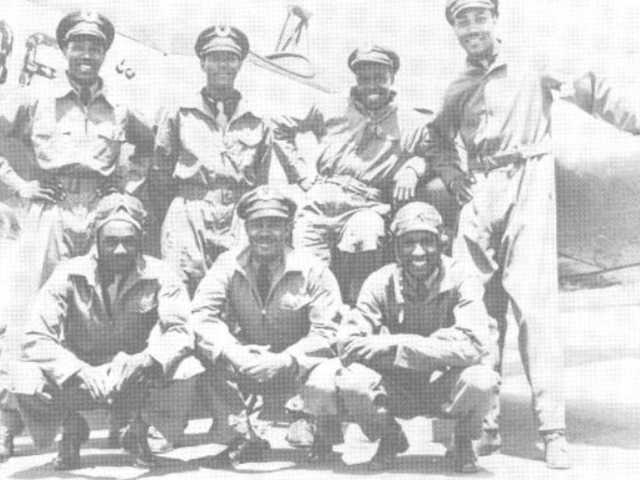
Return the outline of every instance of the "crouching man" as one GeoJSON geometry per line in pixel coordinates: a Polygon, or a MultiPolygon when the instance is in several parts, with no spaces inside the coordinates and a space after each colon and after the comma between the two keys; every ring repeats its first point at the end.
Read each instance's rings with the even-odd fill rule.
{"type": "Polygon", "coordinates": [[[45,446],[53,440],[58,428],[62,424],[62,437],[53,467],[59,471],[80,467],[80,446],[89,438],[89,427],[78,411],[106,407],[115,415],[129,419],[128,435],[124,436],[122,446],[136,456],[137,466],[150,467],[156,463],[147,443],[148,422],[152,422],[169,438],[183,432],[190,401],[188,381],[169,382],[174,378],[188,378],[187,364],[181,360],[193,350],[193,336],[188,327],[189,297],[183,284],[170,267],[159,260],[141,254],[142,224],[146,214],[141,203],[134,197],[113,193],[99,202],[94,227],[96,245],[89,254],[69,260],[58,266],[39,294],[23,338],[23,358],[28,366],[36,365],[41,378],[31,382],[32,391],[27,393],[23,387],[14,389],[21,412],[37,446],[45,446]]]}
{"type": "MultiPolygon", "coordinates": [[[[328,396],[319,397],[311,385],[303,393],[305,407],[320,418],[338,414],[338,403],[349,420],[356,421],[371,440],[380,438],[379,449],[371,461],[371,468],[385,468],[410,445],[395,417],[408,418],[423,415],[457,419],[452,450],[448,453],[457,471],[472,472],[478,470],[471,440],[480,437],[483,416],[488,412],[497,393],[500,379],[485,358],[491,358],[496,349],[490,339],[497,336],[495,329],[491,332],[490,319],[483,305],[483,287],[480,281],[461,264],[442,254],[442,219],[433,206],[422,202],[412,202],[398,211],[392,224],[397,261],[374,272],[364,283],[356,307],[340,326],[337,343],[341,359],[324,363],[313,374],[324,381],[323,393],[337,392],[339,399],[337,404],[321,404],[328,396]]],[[[317,435],[312,449],[319,458],[331,452],[331,440],[317,435]]]]}
{"type": "Polygon", "coordinates": [[[288,246],[296,204],[271,187],[262,186],[242,196],[238,205],[238,214],[245,222],[249,246],[241,250],[233,249],[221,255],[200,284],[193,299],[191,320],[196,337],[196,352],[209,366],[207,384],[214,420],[212,429],[217,442],[229,446],[215,458],[218,463],[231,464],[261,460],[270,447],[268,442],[257,435],[252,420],[261,413],[262,406],[276,404],[284,412],[284,402],[300,389],[316,366],[327,358],[335,356],[333,348],[338,317],[342,303],[338,284],[330,270],[317,257],[300,253],[288,246]]]}

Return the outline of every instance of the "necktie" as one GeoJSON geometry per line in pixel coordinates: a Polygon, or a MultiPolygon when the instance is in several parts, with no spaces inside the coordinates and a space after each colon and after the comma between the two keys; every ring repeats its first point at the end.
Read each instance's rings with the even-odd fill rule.
{"type": "Polygon", "coordinates": [[[80,91],[80,99],[82,104],[86,106],[88,105],[91,99],[91,91],[89,87],[82,87],[80,91]]]}
{"type": "Polygon", "coordinates": [[[260,263],[259,265],[257,277],[257,285],[259,294],[263,304],[266,303],[267,298],[269,293],[271,280],[271,274],[267,263],[260,263]]]}
{"type": "Polygon", "coordinates": [[[225,107],[224,102],[220,101],[219,100],[216,104],[216,108],[217,112],[216,121],[221,130],[225,129],[228,123],[228,118],[225,112],[224,105],[225,107]]]}

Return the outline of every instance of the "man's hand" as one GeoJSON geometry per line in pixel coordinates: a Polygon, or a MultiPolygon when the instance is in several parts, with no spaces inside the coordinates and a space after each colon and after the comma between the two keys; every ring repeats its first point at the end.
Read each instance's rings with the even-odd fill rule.
{"type": "Polygon", "coordinates": [[[459,205],[463,205],[469,202],[473,197],[471,190],[471,186],[476,182],[473,177],[466,174],[461,174],[456,177],[449,183],[448,188],[449,190],[454,196],[459,205]]]}
{"type": "Polygon", "coordinates": [[[298,182],[299,187],[301,188],[303,192],[308,192],[315,182],[315,177],[311,176],[303,179],[298,182]]]}
{"type": "Polygon", "coordinates": [[[78,371],[75,376],[79,379],[81,388],[88,390],[94,400],[105,400],[109,393],[107,386],[107,379],[104,370],[96,367],[87,366],[78,371]]]}
{"type": "Polygon", "coordinates": [[[448,328],[442,328],[433,333],[431,337],[436,339],[448,341],[468,341],[470,340],[469,336],[459,329],[454,327],[450,327],[448,328]]]}
{"type": "Polygon", "coordinates": [[[268,381],[274,378],[279,374],[293,368],[295,361],[292,356],[285,352],[277,353],[273,353],[268,351],[264,351],[258,355],[253,356],[251,361],[246,365],[240,369],[240,373],[248,376],[259,383],[268,381]]]}
{"type": "Polygon", "coordinates": [[[381,357],[394,355],[394,351],[397,347],[397,341],[394,335],[372,335],[364,337],[357,337],[347,344],[343,351],[341,358],[343,364],[348,365],[354,362],[359,362],[365,364],[379,360],[381,357]]]}
{"type": "Polygon", "coordinates": [[[144,352],[132,355],[128,355],[120,361],[118,366],[119,372],[119,378],[114,388],[116,391],[120,391],[122,387],[128,384],[136,384],[150,379],[149,374],[155,367],[159,368],[160,366],[149,354],[144,352]]]}
{"type": "Polygon", "coordinates": [[[41,182],[35,180],[24,183],[26,184],[18,190],[18,196],[23,199],[33,201],[42,201],[52,203],[56,203],[63,200],[66,196],[63,186],[58,182],[50,180],[41,182]]]}
{"type": "Polygon", "coordinates": [[[415,197],[416,190],[419,180],[418,175],[413,168],[402,168],[396,175],[394,179],[395,185],[393,196],[394,202],[399,203],[410,201],[415,197]]]}

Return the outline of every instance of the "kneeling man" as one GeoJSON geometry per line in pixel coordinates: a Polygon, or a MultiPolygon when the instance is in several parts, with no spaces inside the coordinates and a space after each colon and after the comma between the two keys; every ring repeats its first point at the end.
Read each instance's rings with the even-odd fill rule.
{"type": "Polygon", "coordinates": [[[303,254],[288,246],[296,204],[270,186],[261,186],[243,196],[238,205],[238,214],[245,222],[249,246],[243,250],[233,249],[221,255],[200,284],[193,299],[191,320],[196,337],[196,352],[209,366],[207,384],[214,414],[213,430],[217,442],[229,445],[216,459],[231,464],[260,460],[270,445],[256,434],[252,419],[260,413],[262,403],[277,404],[283,411],[285,401],[307,383],[312,370],[325,359],[335,356],[333,348],[338,317],[342,303],[338,283],[328,267],[312,255],[303,254]]]}
{"type": "MultiPolygon", "coordinates": [[[[463,265],[443,255],[442,220],[435,208],[424,202],[412,202],[398,211],[392,224],[397,261],[374,272],[364,283],[356,307],[341,323],[337,343],[341,364],[336,360],[321,365],[313,375],[324,380],[322,401],[333,388],[339,399],[336,405],[318,403],[318,393],[309,386],[303,393],[305,407],[319,418],[338,414],[337,404],[349,420],[357,421],[368,438],[381,440],[370,467],[377,469],[387,467],[397,455],[409,447],[407,439],[394,417],[408,418],[423,415],[457,419],[453,447],[448,455],[458,471],[472,472],[478,469],[471,441],[480,436],[483,415],[487,413],[498,390],[500,376],[492,370],[489,358],[494,354],[490,321],[482,302],[484,290],[480,280],[463,265]]],[[[314,452],[319,458],[331,452],[330,440],[317,435],[313,446],[314,452]]]]}
{"type": "Polygon", "coordinates": [[[167,382],[168,378],[187,377],[182,359],[192,351],[193,335],[188,327],[189,299],[185,286],[168,264],[141,254],[142,223],[146,214],[140,201],[127,195],[111,194],[98,203],[94,228],[97,246],[88,254],[60,264],[38,295],[29,324],[25,330],[22,349],[27,372],[35,365],[40,378],[30,382],[21,381],[23,386],[30,383],[33,387],[31,393],[19,388],[13,389],[25,421],[37,445],[44,446],[52,441],[60,424],[63,429],[58,454],[53,467],[59,470],[80,468],[80,446],[89,438],[89,427],[79,411],[103,407],[130,421],[129,434],[123,438],[123,447],[135,455],[137,466],[150,467],[155,463],[147,442],[148,423],[141,419],[153,413],[150,421],[168,436],[184,428],[189,405],[189,382],[167,382]]]}

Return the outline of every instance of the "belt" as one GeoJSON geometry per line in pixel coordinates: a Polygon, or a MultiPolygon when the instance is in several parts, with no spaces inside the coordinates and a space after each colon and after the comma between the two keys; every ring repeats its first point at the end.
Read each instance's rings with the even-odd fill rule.
{"type": "Polygon", "coordinates": [[[46,179],[61,184],[63,189],[68,193],[76,194],[89,192],[93,192],[103,185],[104,182],[111,177],[106,177],[96,172],[79,172],[71,174],[46,171],[41,171],[39,175],[40,179],[46,179]]]}
{"type": "Polygon", "coordinates": [[[479,168],[475,168],[471,167],[471,170],[481,170],[485,172],[510,165],[523,162],[530,158],[548,154],[551,149],[547,143],[537,143],[539,144],[525,145],[516,147],[510,151],[503,152],[492,155],[486,155],[478,154],[475,158],[479,168]]]}
{"type": "Polygon", "coordinates": [[[315,181],[315,183],[325,183],[337,185],[343,188],[343,190],[356,194],[372,201],[380,202],[382,198],[382,190],[372,187],[370,187],[364,183],[352,177],[343,175],[337,175],[339,176],[326,177],[318,176],[315,181]]]}
{"type": "Polygon", "coordinates": [[[201,199],[205,198],[211,202],[218,203],[225,205],[237,204],[242,195],[252,188],[244,184],[225,181],[212,181],[205,184],[193,181],[178,181],[178,192],[180,196],[189,199],[201,199]]]}

